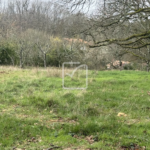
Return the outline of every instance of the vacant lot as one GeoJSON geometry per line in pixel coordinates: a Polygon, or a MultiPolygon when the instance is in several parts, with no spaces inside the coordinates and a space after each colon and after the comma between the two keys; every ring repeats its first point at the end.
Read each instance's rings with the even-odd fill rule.
{"type": "MultiPolygon", "coordinates": [[[[41,69],[37,68],[31,69],[21,69],[10,67],[0,67],[0,150],[15,149],[29,150],[64,149],[92,149],[113,150],[137,149],[139,150],[150,149],[150,76],[148,72],[130,71],[101,71],[97,72],[93,71],[89,71],[89,85],[87,90],[66,90],[62,88],[61,70],[55,68],[41,69]]],[[[70,82],[78,83],[79,78],[75,76],[70,82]]],[[[84,81],[84,76],[79,77],[83,78],[84,81]]]]}

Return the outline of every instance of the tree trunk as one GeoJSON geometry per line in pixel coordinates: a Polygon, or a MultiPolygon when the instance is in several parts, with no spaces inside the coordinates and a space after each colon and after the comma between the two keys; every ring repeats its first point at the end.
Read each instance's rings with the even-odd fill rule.
{"type": "Polygon", "coordinates": [[[11,59],[12,64],[14,67],[14,61],[12,57],[10,57],[11,59]]]}
{"type": "Polygon", "coordinates": [[[23,68],[22,58],[21,60],[20,58],[20,68],[23,68]]]}
{"type": "Polygon", "coordinates": [[[44,67],[46,68],[47,67],[46,62],[46,53],[44,53],[44,67]]]}
{"type": "Polygon", "coordinates": [[[149,60],[147,63],[147,71],[148,73],[150,68],[149,64],[149,60]]]}
{"type": "Polygon", "coordinates": [[[23,63],[22,56],[23,58],[22,53],[22,49],[20,52],[20,68],[23,68],[23,63]]]}
{"type": "Polygon", "coordinates": [[[122,70],[122,61],[120,59],[119,66],[121,72],[122,70]]]}
{"type": "Polygon", "coordinates": [[[59,62],[59,69],[60,67],[60,60],[59,62]]]}

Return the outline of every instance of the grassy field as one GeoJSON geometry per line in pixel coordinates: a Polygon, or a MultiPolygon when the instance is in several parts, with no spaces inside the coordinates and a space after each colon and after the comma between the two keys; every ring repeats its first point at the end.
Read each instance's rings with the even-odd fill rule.
{"type": "MultiPolygon", "coordinates": [[[[150,149],[150,74],[146,72],[134,71],[101,71],[97,72],[93,71],[89,71],[88,86],[88,90],[67,90],[62,88],[62,71],[55,68],[42,69],[38,68],[28,69],[21,69],[10,67],[0,67],[0,150],[9,150],[13,149],[20,150],[42,150],[63,149],[67,150],[76,149],[89,149],[110,150],[127,150],[134,149],[139,150],[150,149]]],[[[80,77],[76,76],[72,80],[67,79],[69,84],[77,85],[81,83],[80,79],[86,80],[82,74],[80,77]]]]}

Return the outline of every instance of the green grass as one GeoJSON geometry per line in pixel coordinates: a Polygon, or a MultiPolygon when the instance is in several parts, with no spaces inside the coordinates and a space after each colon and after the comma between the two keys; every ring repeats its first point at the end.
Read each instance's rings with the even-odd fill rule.
{"type": "MultiPolygon", "coordinates": [[[[21,69],[5,67],[1,67],[0,70],[0,144],[0,150],[7,150],[14,148],[24,148],[28,150],[55,148],[60,149],[76,149],[87,149],[118,150],[122,148],[127,149],[135,148],[137,146],[139,149],[145,147],[150,150],[150,116],[150,96],[147,91],[150,91],[150,74],[146,72],[134,71],[89,71],[88,88],[87,90],[67,90],[62,88],[61,70],[53,68],[51,69],[21,69]],[[126,114],[128,116],[117,116],[119,112],[126,114]]],[[[83,86],[85,79],[82,74],[80,77],[76,76],[72,79],[67,79],[67,86],[83,86]]]]}

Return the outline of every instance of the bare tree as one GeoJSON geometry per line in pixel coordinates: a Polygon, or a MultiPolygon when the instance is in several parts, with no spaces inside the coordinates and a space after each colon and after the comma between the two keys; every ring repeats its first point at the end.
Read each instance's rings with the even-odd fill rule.
{"type": "MultiPolygon", "coordinates": [[[[113,44],[115,44],[121,47],[127,52],[143,60],[147,63],[149,69],[150,58],[150,54],[149,47],[150,44],[149,39],[150,36],[149,27],[150,20],[149,22],[150,8],[150,1],[148,0],[132,0],[128,1],[124,0],[109,0],[105,3],[105,6],[103,10],[101,9],[98,14],[94,16],[87,22],[88,24],[87,29],[81,32],[83,32],[84,33],[92,39],[93,43],[90,47],[90,48],[94,48],[103,46],[107,46],[113,44]],[[120,33],[115,36],[113,35],[120,30],[120,33]],[[99,37],[103,34],[103,38],[99,37]]],[[[78,6],[81,5],[85,5],[85,3],[89,0],[79,0],[78,2],[73,1],[69,1],[72,7],[78,6]]]]}
{"type": "Polygon", "coordinates": [[[46,56],[47,54],[50,50],[50,43],[46,43],[45,45],[42,45],[38,40],[36,44],[39,50],[40,50],[42,54],[42,57],[44,64],[45,69],[47,67],[46,60],[46,56]]]}
{"type": "Polygon", "coordinates": [[[20,68],[23,68],[25,62],[28,56],[30,49],[28,46],[28,45],[27,41],[22,40],[18,40],[17,43],[18,46],[17,53],[19,57],[20,63],[20,68]]]}

